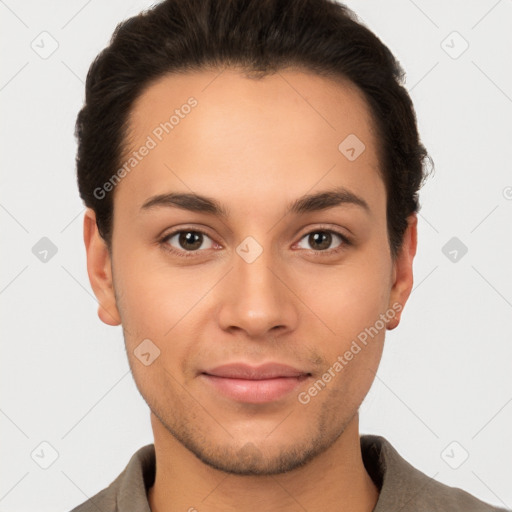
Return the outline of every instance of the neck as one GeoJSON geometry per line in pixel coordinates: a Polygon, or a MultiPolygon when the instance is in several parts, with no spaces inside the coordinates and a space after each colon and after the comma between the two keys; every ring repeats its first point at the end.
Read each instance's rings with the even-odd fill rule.
{"type": "Polygon", "coordinates": [[[227,512],[243,510],[249,512],[265,510],[269,512],[288,512],[300,508],[306,510],[322,510],[328,512],[370,512],[374,510],[378,497],[378,490],[365,469],[362,459],[357,413],[340,436],[331,447],[304,466],[284,474],[261,476],[245,476],[228,474],[210,467],[203,463],[177,441],[152,414],[152,423],[155,440],[156,472],[154,485],[150,488],[148,496],[152,512],[172,512],[179,511],[202,512],[227,512]]]}

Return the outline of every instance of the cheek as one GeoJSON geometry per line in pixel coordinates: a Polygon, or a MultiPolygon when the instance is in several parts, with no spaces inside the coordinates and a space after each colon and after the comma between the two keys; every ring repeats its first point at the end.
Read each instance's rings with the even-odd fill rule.
{"type": "MultiPolygon", "coordinates": [[[[386,293],[380,294],[378,288],[382,287],[386,291],[386,282],[376,273],[367,272],[365,279],[348,277],[331,281],[329,286],[337,289],[327,298],[320,299],[311,307],[323,312],[322,319],[330,330],[323,329],[324,335],[316,337],[322,352],[322,374],[320,378],[319,388],[325,383],[328,390],[318,402],[340,404],[347,410],[359,406],[370,388],[378,368],[382,353],[387,323],[380,317],[387,312],[387,302],[381,299],[386,293]]],[[[312,333],[312,338],[319,330],[315,328],[312,333]]]]}
{"type": "Polygon", "coordinates": [[[357,336],[359,331],[374,324],[387,307],[390,293],[390,267],[379,258],[360,258],[350,260],[336,267],[312,268],[308,271],[296,276],[294,290],[298,290],[297,294],[317,317],[322,321],[326,328],[326,332],[337,336],[350,337],[357,336]]]}
{"type": "Polygon", "coordinates": [[[387,313],[390,290],[390,262],[369,254],[351,260],[337,269],[324,270],[323,276],[317,272],[308,276],[300,293],[308,293],[306,302],[310,309],[316,313],[321,322],[315,317],[306,321],[305,330],[309,330],[312,337],[316,338],[321,347],[324,369],[335,375],[328,387],[335,393],[354,404],[363,399],[372,383],[380,361],[386,329],[386,323],[380,316],[387,313]]]}
{"type": "Polygon", "coordinates": [[[160,258],[151,257],[151,251],[139,249],[119,242],[114,260],[114,271],[115,285],[118,296],[121,316],[128,322],[135,322],[140,330],[155,331],[164,328],[169,329],[172,318],[180,312],[183,296],[182,274],[178,268],[172,271],[170,267],[163,264],[160,258]]]}
{"type": "Polygon", "coordinates": [[[133,358],[133,352],[142,341],[149,338],[160,349],[159,362],[167,368],[176,367],[187,355],[187,351],[193,350],[197,342],[201,337],[199,332],[204,324],[206,299],[211,288],[219,279],[219,275],[211,269],[197,267],[179,268],[170,266],[160,259],[156,262],[134,251],[126,251],[122,256],[119,250],[119,256],[115,261],[115,267],[118,271],[114,272],[116,292],[118,299],[118,307],[125,333],[125,339],[129,356],[133,358]]]}

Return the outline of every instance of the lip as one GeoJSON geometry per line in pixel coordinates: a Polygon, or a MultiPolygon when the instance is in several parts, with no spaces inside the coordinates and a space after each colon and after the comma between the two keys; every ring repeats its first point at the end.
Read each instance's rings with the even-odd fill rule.
{"type": "Polygon", "coordinates": [[[256,367],[241,363],[234,363],[216,367],[201,373],[200,377],[217,391],[234,401],[249,403],[265,403],[275,401],[283,398],[290,393],[304,381],[310,377],[310,373],[290,366],[278,363],[268,363],[256,367]]]}
{"type": "Polygon", "coordinates": [[[257,366],[253,366],[243,363],[232,363],[219,366],[204,371],[203,373],[214,376],[227,378],[255,380],[271,379],[279,377],[297,377],[308,374],[308,372],[283,364],[270,362],[257,366]]]}

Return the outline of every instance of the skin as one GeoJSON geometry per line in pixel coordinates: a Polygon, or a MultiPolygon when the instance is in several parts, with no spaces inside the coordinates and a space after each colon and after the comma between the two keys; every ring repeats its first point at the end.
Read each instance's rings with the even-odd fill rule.
{"type": "Polygon", "coordinates": [[[112,253],[97,231],[94,212],[88,209],[83,220],[89,278],[99,303],[99,318],[110,326],[122,323],[128,357],[137,386],[150,408],[157,464],[155,485],[148,491],[151,509],[158,512],[196,509],[200,511],[372,511],[379,492],[364,468],[359,441],[358,409],[371,386],[381,358],[386,330],[398,326],[401,311],[382,328],[307,405],[299,402],[298,393],[307,390],[349,348],[353,340],[395,304],[405,305],[413,285],[412,264],[416,250],[417,218],[411,214],[400,254],[392,260],[386,224],[386,192],[379,168],[372,118],[361,92],[349,82],[330,80],[299,69],[289,69],[258,80],[246,78],[235,68],[165,76],[149,87],[135,103],[130,120],[132,150],[141,146],[154,128],[193,95],[199,103],[115,188],[112,253]],[[270,361],[282,362],[313,374],[294,391],[278,401],[262,404],[238,403],[214,392],[199,374],[208,368],[236,360],[255,365],[270,361]],[[333,189],[342,185],[367,202],[369,211],[351,203],[301,215],[285,214],[288,203],[305,194],[333,189]],[[217,199],[229,212],[228,218],[163,206],[141,211],[142,204],[157,194],[191,191],[217,199]],[[162,241],[163,236],[179,228],[207,232],[198,250],[179,243],[178,236],[162,241]],[[337,147],[352,132],[367,146],[357,160],[349,161],[337,147]],[[147,367],[133,353],[143,339],[151,339],[161,354],[147,367]],[[250,264],[235,251],[248,235],[254,238],[264,251],[250,264]],[[307,235],[335,229],[353,242],[347,246],[335,235],[322,246],[307,235]],[[197,251],[193,257],[183,258],[164,249],[170,246],[183,253],[197,251]]]}

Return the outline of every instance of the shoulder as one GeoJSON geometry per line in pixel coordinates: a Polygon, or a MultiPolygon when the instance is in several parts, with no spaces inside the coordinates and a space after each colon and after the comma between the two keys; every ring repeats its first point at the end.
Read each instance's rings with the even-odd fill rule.
{"type": "Polygon", "coordinates": [[[112,484],[84,502],[71,510],[71,512],[98,512],[99,509],[103,512],[113,512],[117,511],[116,500],[116,493],[115,486],[117,478],[112,484]]]}
{"type": "Polygon", "coordinates": [[[154,483],[155,469],[155,452],[153,443],[141,448],[133,455],[125,468],[117,478],[106,488],[102,490],[74,509],[71,512],[106,512],[115,512],[129,510],[136,510],[139,512],[150,512],[149,505],[147,499],[147,489],[154,483]]]}
{"type": "Polygon", "coordinates": [[[399,510],[403,512],[429,512],[433,511],[466,512],[506,512],[506,510],[488,504],[478,499],[462,489],[448,486],[423,473],[408,463],[384,437],[364,434],[361,438],[361,446],[365,467],[372,478],[380,489],[380,495],[374,512],[385,512],[399,510]]]}

